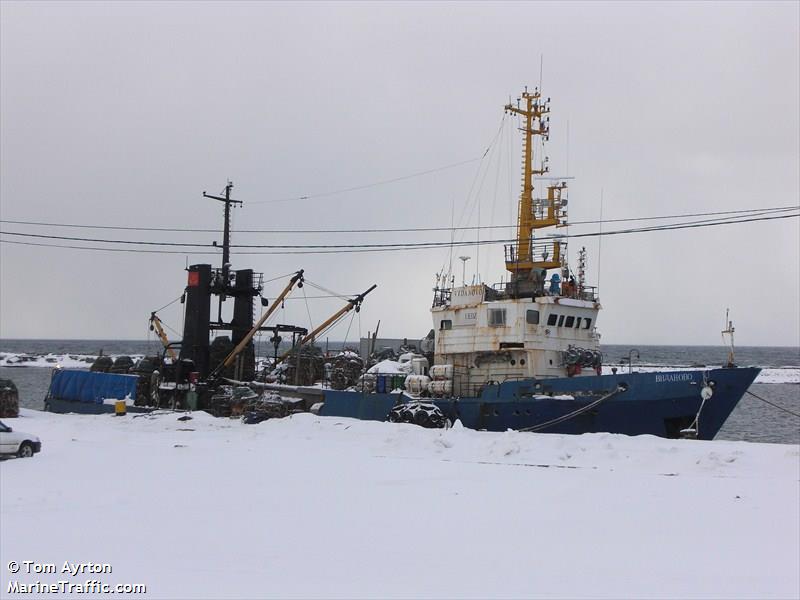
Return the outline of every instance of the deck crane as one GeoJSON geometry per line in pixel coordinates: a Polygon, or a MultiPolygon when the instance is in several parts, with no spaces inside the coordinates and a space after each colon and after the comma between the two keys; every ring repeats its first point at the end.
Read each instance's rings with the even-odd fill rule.
{"type": "Polygon", "coordinates": [[[358,312],[365,296],[376,288],[378,284],[373,284],[369,289],[349,300],[347,304],[335,313],[318,327],[299,341],[296,347],[289,350],[280,357],[279,362],[285,360],[292,352],[296,351],[304,345],[315,340],[317,336],[322,333],[334,324],[343,316],[354,309],[358,312]]]}
{"type": "Polygon", "coordinates": [[[232,365],[237,356],[241,353],[266,321],[280,305],[295,285],[302,288],[304,279],[303,275],[304,271],[301,269],[294,274],[284,289],[273,302],[268,309],[254,325],[248,333],[227,356],[209,375],[208,379],[213,380],[225,369],[232,365]]]}
{"type": "Polygon", "coordinates": [[[150,330],[155,331],[162,343],[165,349],[173,361],[177,361],[178,357],[173,348],[172,348],[164,330],[162,322],[155,312],[151,312],[150,321],[150,330]]]}

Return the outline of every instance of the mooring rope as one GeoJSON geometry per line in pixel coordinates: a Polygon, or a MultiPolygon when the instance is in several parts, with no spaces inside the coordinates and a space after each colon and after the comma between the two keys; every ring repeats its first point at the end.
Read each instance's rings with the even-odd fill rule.
{"type": "Polygon", "coordinates": [[[800,414],[794,412],[790,410],[776,404],[757,395],[753,393],[748,390],[746,393],[760,400],[765,403],[770,405],[778,409],[788,413],[796,417],[800,418],[800,414]]]}
{"type": "Polygon", "coordinates": [[[572,412],[544,423],[529,427],[519,429],[520,432],[534,432],[560,423],[580,415],[590,410],[609,398],[610,398],[619,393],[626,391],[627,388],[623,388],[622,386],[618,386],[615,390],[585,406],[572,412]]]}

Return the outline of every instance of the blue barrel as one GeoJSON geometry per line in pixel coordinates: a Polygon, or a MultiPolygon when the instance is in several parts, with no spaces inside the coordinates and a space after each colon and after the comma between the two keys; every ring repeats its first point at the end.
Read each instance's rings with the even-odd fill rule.
{"type": "Polygon", "coordinates": [[[378,375],[376,381],[376,393],[386,393],[386,380],[387,376],[383,375],[378,375]]]}

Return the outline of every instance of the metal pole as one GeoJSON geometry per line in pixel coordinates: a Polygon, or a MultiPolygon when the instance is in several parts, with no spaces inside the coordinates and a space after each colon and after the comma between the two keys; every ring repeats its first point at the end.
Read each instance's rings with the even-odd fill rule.
{"type": "Polygon", "coordinates": [[[466,256],[460,256],[459,258],[462,262],[462,286],[466,286],[465,279],[465,275],[466,261],[470,259],[472,257],[466,256]]]}

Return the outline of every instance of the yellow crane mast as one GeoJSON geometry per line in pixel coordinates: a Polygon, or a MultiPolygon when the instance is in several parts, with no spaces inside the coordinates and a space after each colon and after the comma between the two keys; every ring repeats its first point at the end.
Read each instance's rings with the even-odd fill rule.
{"type": "Polygon", "coordinates": [[[546,199],[537,199],[534,195],[534,175],[543,175],[549,171],[548,158],[543,156],[538,168],[534,168],[534,138],[541,135],[545,142],[549,139],[549,99],[543,100],[538,87],[530,94],[526,88],[515,106],[509,103],[505,107],[506,112],[521,116],[523,120],[521,130],[524,135],[522,189],[518,205],[517,244],[505,246],[505,264],[514,281],[533,279],[534,270],[544,270],[562,267],[561,245],[558,241],[538,242],[534,239],[534,230],[543,228],[564,225],[566,216],[566,202],[561,193],[567,188],[564,182],[548,186],[546,199]]]}

